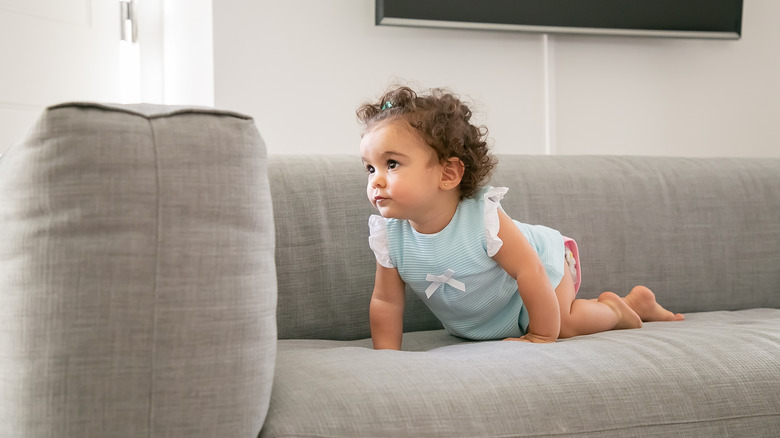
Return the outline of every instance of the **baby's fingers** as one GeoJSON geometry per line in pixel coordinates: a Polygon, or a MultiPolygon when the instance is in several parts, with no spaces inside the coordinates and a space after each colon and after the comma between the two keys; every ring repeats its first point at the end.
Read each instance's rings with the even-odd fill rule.
{"type": "Polygon", "coordinates": [[[531,334],[533,333],[529,333],[519,338],[507,338],[503,340],[510,341],[515,341],[535,343],[554,343],[556,340],[552,338],[537,335],[531,334]]]}

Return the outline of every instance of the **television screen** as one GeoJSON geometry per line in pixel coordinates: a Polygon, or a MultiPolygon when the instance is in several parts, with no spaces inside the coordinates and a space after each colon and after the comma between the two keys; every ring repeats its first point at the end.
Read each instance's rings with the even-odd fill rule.
{"type": "Polygon", "coordinates": [[[741,35],[742,8],[743,0],[376,0],[376,25],[487,29],[549,33],[577,33],[672,37],[739,39],[741,35]]]}

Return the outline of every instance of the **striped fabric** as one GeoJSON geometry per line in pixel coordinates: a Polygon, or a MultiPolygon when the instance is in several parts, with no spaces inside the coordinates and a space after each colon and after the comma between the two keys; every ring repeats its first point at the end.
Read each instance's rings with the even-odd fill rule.
{"type": "MultiPolygon", "coordinates": [[[[375,216],[371,221],[372,229],[371,245],[381,264],[383,249],[376,246],[376,242],[387,241],[391,264],[396,267],[404,281],[441,321],[448,333],[464,338],[480,340],[522,336],[529,323],[515,281],[488,254],[495,254],[501,243],[497,236],[497,211],[506,188],[485,187],[473,198],[462,201],[449,225],[444,230],[434,234],[421,234],[414,230],[408,221],[389,219],[382,221],[375,216]],[[382,228],[377,226],[377,222],[386,224],[387,239],[381,238],[382,228]],[[491,223],[492,233],[486,229],[486,223],[491,223]]],[[[515,222],[539,255],[554,288],[563,278],[564,256],[563,238],[559,232],[546,227],[515,222]]]]}

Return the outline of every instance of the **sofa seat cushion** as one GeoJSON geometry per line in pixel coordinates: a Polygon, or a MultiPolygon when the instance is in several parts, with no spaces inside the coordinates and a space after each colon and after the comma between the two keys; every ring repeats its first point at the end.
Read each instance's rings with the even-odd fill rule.
{"type": "Polygon", "coordinates": [[[278,358],[270,409],[261,437],[367,437],[425,436],[429,437],[588,436],[780,436],[780,309],[763,308],[731,312],[721,311],[688,314],[686,322],[645,324],[642,329],[608,332],[545,344],[510,342],[465,342],[439,331],[407,333],[404,340],[405,351],[373,351],[370,338],[356,341],[283,340],[278,343],[278,358]]]}

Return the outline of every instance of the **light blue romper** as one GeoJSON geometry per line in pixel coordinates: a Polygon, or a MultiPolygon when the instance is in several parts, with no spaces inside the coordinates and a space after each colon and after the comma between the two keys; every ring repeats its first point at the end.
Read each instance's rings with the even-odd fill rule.
{"type": "MultiPolygon", "coordinates": [[[[507,188],[484,187],[475,197],[461,201],[451,222],[440,232],[433,234],[420,234],[406,220],[386,219],[374,214],[369,220],[370,232],[369,243],[379,263],[388,268],[397,268],[401,278],[427,305],[442,323],[447,333],[468,339],[483,340],[522,336],[527,331],[528,315],[518,291],[517,283],[493,258],[503,243],[497,236],[499,227],[497,211],[507,188]]],[[[557,231],[544,226],[524,224],[514,221],[539,255],[554,289],[563,277],[563,269],[567,266],[563,236],[557,231]]]]}

